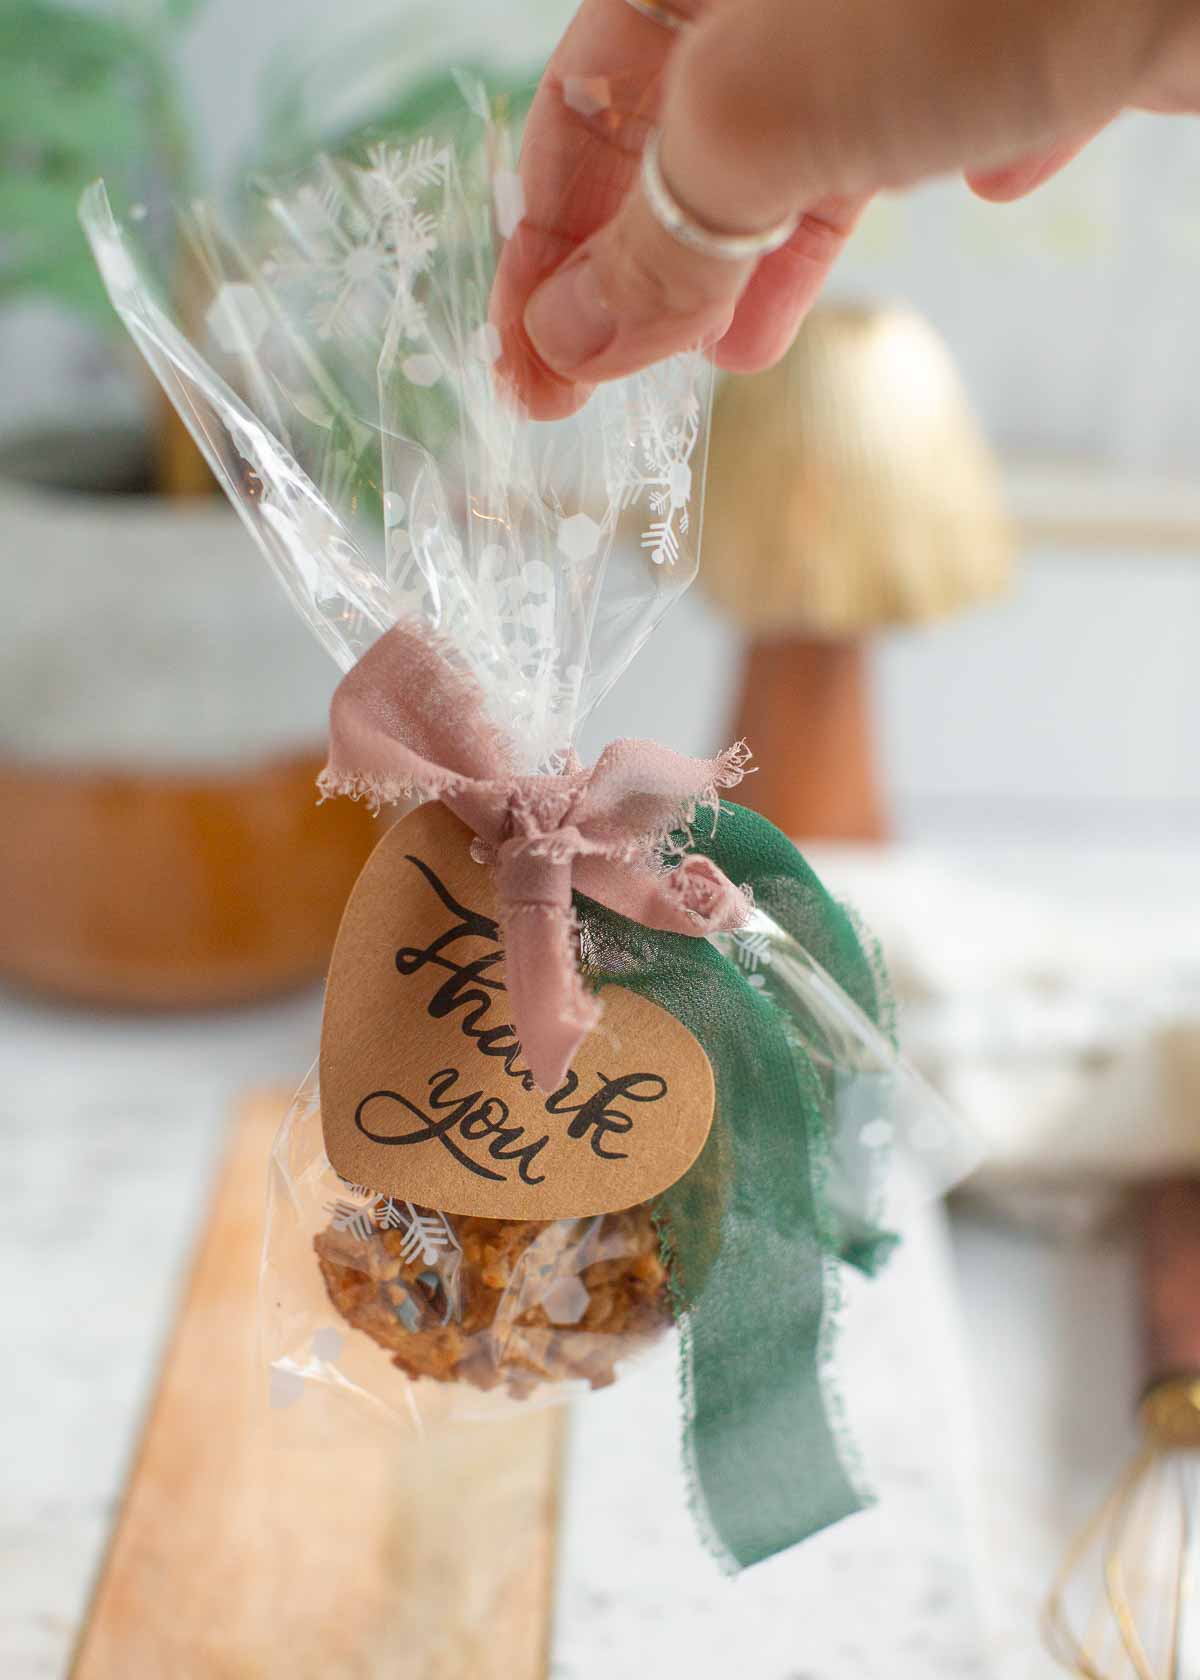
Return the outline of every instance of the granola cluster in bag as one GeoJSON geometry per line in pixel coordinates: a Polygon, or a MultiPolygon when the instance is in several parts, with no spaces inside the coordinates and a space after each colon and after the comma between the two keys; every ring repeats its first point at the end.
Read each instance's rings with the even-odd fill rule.
{"type": "Polygon", "coordinates": [[[584,1380],[597,1389],[613,1381],[617,1364],[666,1329],[671,1320],[666,1273],[649,1208],[642,1206],[617,1214],[544,1222],[439,1216],[415,1208],[384,1230],[371,1221],[335,1220],[313,1240],[330,1299],[340,1315],[388,1351],[395,1365],[410,1377],[472,1384],[485,1391],[503,1384],[514,1397],[524,1397],[541,1383],[584,1380]],[[426,1222],[437,1226],[432,1241],[426,1222]]]}

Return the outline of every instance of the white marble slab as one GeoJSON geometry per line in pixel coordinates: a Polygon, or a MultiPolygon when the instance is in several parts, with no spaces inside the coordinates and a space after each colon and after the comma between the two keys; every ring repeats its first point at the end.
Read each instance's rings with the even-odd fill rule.
{"type": "Polygon", "coordinates": [[[973,1428],[978,1447],[978,1546],[986,1566],[984,1603],[996,1680],[1061,1680],[1062,1672],[1047,1656],[1037,1635],[1044,1595],[1072,1536],[1096,1507],[1135,1447],[1133,1414],[1141,1374],[1137,1338],[1135,1258],[1128,1231],[1108,1230],[1097,1240],[1056,1240],[975,1214],[956,1217],[953,1228],[956,1272],[964,1312],[973,1428]]]}
{"type": "Polygon", "coordinates": [[[646,1673],[714,1680],[737,1674],[765,1680],[992,1680],[972,1552],[978,1536],[955,1303],[942,1220],[936,1211],[916,1227],[895,1261],[875,1284],[858,1286],[846,1299],[840,1389],[879,1504],[732,1580],[722,1577],[701,1547],[688,1516],[678,1454],[678,1406],[671,1352],[586,1403],[576,1417],[569,1477],[553,1680],[600,1680],[604,1676],[646,1673]]]}
{"type": "MultiPolygon", "coordinates": [[[[655,1671],[671,1680],[876,1680],[1050,1680],[1055,1672],[1036,1643],[1035,1608],[1057,1546],[1115,1463],[1125,1439],[1132,1366],[1128,1257],[1061,1247],[974,1219],[955,1221],[967,1336],[958,1340],[954,1283],[936,1220],[915,1234],[894,1269],[850,1314],[847,1337],[852,1409],[875,1466],[881,1506],[730,1583],[717,1573],[691,1533],[679,1485],[673,1368],[660,1360],[581,1408],[574,1419],[554,1680],[612,1680],[612,1676],[655,1671]],[[981,1476],[971,1474],[969,1425],[984,1446],[981,1476]],[[956,1346],[971,1355],[965,1380],[956,1346]],[[986,1589],[977,1611],[975,1573],[986,1589]],[[987,1547],[981,1571],[969,1559],[987,1547]]],[[[0,1672],[6,1680],[58,1680],[64,1673],[129,1463],[233,1096],[249,1084],[298,1079],[316,1043],[319,1000],[313,995],[242,1015],[140,1021],[55,1011],[0,998],[0,1122],[8,1163],[0,1182],[0,1302],[8,1357],[0,1365],[0,1408],[7,1434],[0,1466],[0,1672]]]]}
{"type": "Polygon", "coordinates": [[[0,997],[0,1127],[7,1161],[0,1179],[0,1308],[6,1355],[0,1366],[0,1406],[6,1441],[0,1460],[0,1673],[8,1680],[55,1680],[63,1674],[122,1489],[234,1095],[251,1083],[297,1080],[315,1050],[320,1000],[311,993],[281,1006],[235,1014],[136,1020],[39,1007],[0,997]]]}

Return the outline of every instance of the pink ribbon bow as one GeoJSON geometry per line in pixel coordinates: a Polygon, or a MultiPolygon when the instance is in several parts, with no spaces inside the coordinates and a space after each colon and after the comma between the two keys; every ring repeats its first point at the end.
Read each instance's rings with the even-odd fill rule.
{"type": "Polygon", "coordinates": [[[697,936],[739,928],[750,914],[751,900],[708,858],[690,854],[668,871],[660,866],[661,847],[701,804],[740,782],[748,753],[741,744],[712,759],[687,758],[653,742],[624,739],[611,743],[590,769],[570,767],[562,774],[518,775],[514,747],[486,718],[480,692],[418,625],[398,624],[371,647],[340,683],[332,700],[329,760],[317,783],[324,795],[346,794],[378,805],[414,797],[440,799],[472,829],[493,861],[513,1023],[534,1080],[547,1093],[560,1087],[579,1046],[601,1017],[600,1005],[579,974],[572,888],[651,928],[697,936]]]}

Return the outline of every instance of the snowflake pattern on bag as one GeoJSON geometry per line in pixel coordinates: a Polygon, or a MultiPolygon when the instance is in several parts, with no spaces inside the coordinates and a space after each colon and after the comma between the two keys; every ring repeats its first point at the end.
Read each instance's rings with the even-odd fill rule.
{"type": "MultiPolygon", "coordinates": [[[[352,336],[374,329],[381,318],[404,339],[419,340],[426,334],[425,308],[415,295],[416,279],[426,271],[439,243],[439,212],[422,203],[422,195],[445,185],[450,164],[447,150],[425,138],[408,148],[378,144],[369,150],[367,168],[321,160],[315,181],[305,183],[288,204],[277,198],[272,205],[289,232],[289,248],[277,250],[266,271],[273,280],[301,279],[318,292],[311,317],[321,339],[352,336]]],[[[441,370],[436,358],[409,358],[418,363],[417,383],[432,383],[424,361],[433,359],[435,379],[441,370]]]]}
{"type": "Polygon", "coordinates": [[[772,943],[770,935],[764,931],[734,932],[730,937],[736,963],[752,986],[760,987],[765,983],[760,970],[770,965],[772,953],[772,943]]]}
{"type": "Polygon", "coordinates": [[[696,377],[690,358],[677,358],[674,362],[630,379],[628,409],[610,424],[608,440],[609,494],[619,512],[644,502],[649,516],[639,542],[655,565],[674,565],[680,557],[680,538],[690,530],[689,505],[692,487],[692,457],[700,434],[702,415],[696,377]]]}
{"type": "Polygon", "coordinates": [[[103,204],[105,259],[126,314],[173,346],[170,364],[226,429],[237,497],[249,524],[301,610],[344,669],[398,618],[421,621],[453,648],[530,771],[565,765],[576,729],[697,569],[688,506],[713,370],[701,355],[687,355],[596,391],[580,419],[531,428],[495,372],[504,334],[489,317],[494,261],[492,200],[500,195],[505,229],[515,234],[522,209],[503,146],[489,133],[478,150],[422,142],[375,144],[356,162],[325,157],[264,199],[267,221],[243,237],[228,234],[212,211],[197,209],[196,244],[204,251],[213,287],[204,319],[233,390],[227,392],[144,295],[107,206],[103,204]],[[627,544],[620,539],[624,516],[638,520],[627,544]]]}
{"type": "Polygon", "coordinates": [[[440,1211],[420,1208],[410,1202],[379,1194],[360,1184],[355,1184],[338,1176],[348,1195],[359,1199],[353,1202],[342,1196],[325,1204],[334,1229],[349,1232],[363,1240],[369,1239],[376,1230],[397,1230],[405,1233],[401,1252],[407,1263],[419,1256],[426,1264],[433,1264],[444,1255],[461,1254],[461,1248],[450,1222],[440,1211]]]}

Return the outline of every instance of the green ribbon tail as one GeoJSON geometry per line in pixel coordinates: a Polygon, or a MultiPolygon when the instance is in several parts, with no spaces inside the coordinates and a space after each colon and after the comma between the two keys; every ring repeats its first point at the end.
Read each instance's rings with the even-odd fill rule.
{"type": "MultiPolygon", "coordinates": [[[[685,1452],[695,1511],[720,1557],[734,1570],[759,1562],[866,1506],[848,1465],[824,1378],[833,1322],[835,1225],[823,1198],[829,1107],[826,1089],[782,1008],[707,941],[645,929],[588,900],[580,900],[584,956],[596,984],[620,983],[668,1010],[700,1041],[713,1067],[717,1101],[713,1127],[697,1162],[655,1205],[654,1213],[669,1266],[681,1344],[685,1452]]],[[[743,807],[722,804],[718,821],[696,825],[693,848],[712,857],[732,880],[753,886],[757,903],[802,944],[876,1023],[887,1015],[880,977],[846,912],[831,900],[793,846],[767,822],[743,807]]]]}

